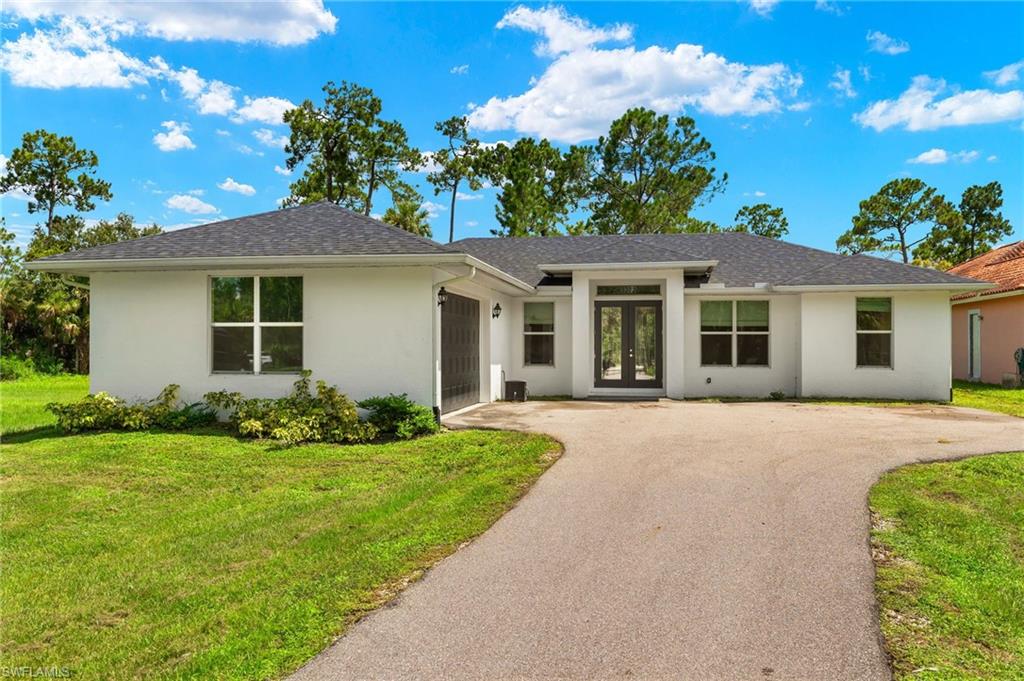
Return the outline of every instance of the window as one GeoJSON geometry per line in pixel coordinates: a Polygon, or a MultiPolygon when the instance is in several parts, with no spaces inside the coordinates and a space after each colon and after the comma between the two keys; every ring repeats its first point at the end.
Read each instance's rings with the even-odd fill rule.
{"type": "Polygon", "coordinates": [[[861,367],[892,367],[892,298],[856,298],[856,366],[861,367]]]}
{"type": "Polygon", "coordinates": [[[769,301],[715,301],[701,301],[700,315],[701,331],[701,366],[769,366],[769,301]]]}
{"type": "Polygon", "coordinates": [[[303,281],[301,277],[212,277],[211,281],[212,371],[218,373],[290,373],[302,370],[303,323],[302,316],[303,281]]]}
{"type": "Polygon", "coordinates": [[[596,292],[598,296],[646,295],[660,295],[661,291],[661,287],[657,284],[651,285],[598,285],[596,292]]]}
{"type": "Polygon", "coordinates": [[[554,302],[525,302],[524,307],[524,361],[526,365],[545,365],[554,366],[554,302]]]}

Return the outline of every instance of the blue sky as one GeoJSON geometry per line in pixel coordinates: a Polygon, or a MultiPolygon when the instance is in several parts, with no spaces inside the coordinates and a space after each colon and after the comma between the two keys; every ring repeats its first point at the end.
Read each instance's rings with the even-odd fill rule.
{"type": "MultiPolygon", "coordinates": [[[[894,177],[916,175],[957,201],[965,186],[997,180],[1004,186],[1004,212],[1024,239],[1024,3],[746,2],[531,5],[496,3],[321,4],[318,0],[253,3],[197,3],[35,2],[5,1],[0,59],[0,153],[9,156],[24,131],[39,128],[70,135],[100,156],[100,175],[113,183],[114,201],[100,204],[89,219],[111,217],[123,211],[170,228],[274,209],[293,179],[281,174],[283,125],[273,123],[285,107],[309,97],[317,102],[323,82],[347,80],[371,87],[384,101],[384,116],[402,121],[415,145],[426,151],[439,146],[434,121],[468,113],[481,139],[494,142],[543,135],[558,143],[589,142],[630,105],[692,115],[718,154],[717,167],[729,173],[728,190],[694,215],[728,225],[743,204],[765,201],[783,207],[790,220],[790,240],[831,250],[861,201],[894,177]]],[[[471,192],[457,204],[456,237],[487,235],[494,225],[494,189],[471,192]]],[[[2,198],[2,215],[23,240],[37,221],[16,194],[2,198]]],[[[432,221],[437,238],[447,236],[448,209],[439,206],[432,221]]],[[[427,199],[445,206],[420,174],[410,177],[427,199]]],[[[388,201],[382,197],[373,212],[382,213],[388,201]]]]}

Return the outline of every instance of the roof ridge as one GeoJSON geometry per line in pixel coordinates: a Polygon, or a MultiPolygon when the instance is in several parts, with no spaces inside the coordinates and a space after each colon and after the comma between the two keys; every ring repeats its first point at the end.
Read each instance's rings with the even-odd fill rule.
{"type": "Polygon", "coordinates": [[[999,255],[989,262],[984,265],[985,267],[1006,262],[1020,258],[1024,258],[1024,240],[1004,245],[993,250],[992,253],[996,253],[1006,248],[1006,253],[999,255]]]}

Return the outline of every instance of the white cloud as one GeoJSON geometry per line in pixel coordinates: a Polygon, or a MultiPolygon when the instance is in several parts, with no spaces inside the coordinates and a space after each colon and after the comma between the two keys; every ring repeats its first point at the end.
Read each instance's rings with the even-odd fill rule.
{"type": "Polygon", "coordinates": [[[231,135],[229,131],[221,129],[216,129],[215,132],[218,136],[222,136],[227,137],[231,135]]]}
{"type": "Polygon", "coordinates": [[[461,192],[456,192],[456,201],[467,201],[480,200],[484,198],[482,194],[469,194],[461,192]]]}
{"type": "Polygon", "coordinates": [[[190,130],[190,126],[186,123],[180,123],[173,121],[165,121],[160,124],[167,132],[158,132],[153,138],[153,142],[160,151],[168,152],[186,149],[194,149],[195,145],[186,133],[190,130]]]}
{"type": "Polygon", "coordinates": [[[807,101],[800,101],[787,105],[787,110],[800,112],[808,110],[812,106],[811,102],[807,101]]]}
{"type": "Polygon", "coordinates": [[[247,155],[253,155],[261,157],[264,156],[264,152],[256,150],[249,146],[245,144],[239,144],[237,150],[241,153],[247,155]]]}
{"type": "Polygon", "coordinates": [[[868,32],[866,38],[869,45],[869,50],[880,53],[890,55],[897,55],[910,51],[910,46],[906,41],[895,39],[880,31],[874,30],[868,32]]]}
{"type": "Polygon", "coordinates": [[[455,75],[464,75],[468,73],[469,69],[469,64],[462,64],[452,67],[449,72],[455,75]]]}
{"type": "Polygon", "coordinates": [[[204,2],[199,0],[172,2],[129,2],[109,0],[5,0],[4,13],[33,22],[67,17],[122,25],[126,34],[139,35],[173,41],[217,40],[237,42],[264,42],[276,45],[293,45],[305,43],[324,33],[333,33],[337,20],[320,0],[264,0],[260,2],[204,2]]]}
{"type": "Polygon", "coordinates": [[[479,225],[478,221],[472,220],[468,220],[465,222],[465,226],[470,227],[475,227],[479,225]]]}
{"type": "Polygon", "coordinates": [[[767,195],[764,191],[756,190],[752,192],[744,192],[744,196],[750,197],[751,196],[759,198],[763,198],[767,195]]]}
{"type": "Polygon", "coordinates": [[[625,24],[615,24],[605,28],[598,28],[581,18],[569,15],[563,7],[551,6],[536,9],[521,5],[507,12],[495,27],[501,29],[509,27],[518,28],[541,35],[543,40],[534,47],[537,55],[553,57],[587,48],[597,44],[612,41],[631,41],[633,30],[632,26],[625,24]]]}
{"type": "Polygon", "coordinates": [[[282,149],[288,144],[289,138],[284,135],[276,135],[273,131],[266,128],[261,128],[252,132],[253,137],[262,144],[268,147],[272,147],[282,149]]]}
{"type": "Polygon", "coordinates": [[[209,214],[219,212],[217,208],[190,194],[175,194],[167,199],[164,205],[169,208],[192,214],[209,214]]]}
{"type": "Polygon", "coordinates": [[[963,163],[970,163],[976,160],[980,157],[980,152],[973,150],[968,151],[966,150],[954,153],[950,153],[941,148],[933,148],[907,160],[908,163],[915,164],[925,164],[930,165],[943,164],[952,161],[963,163]]]}
{"type": "Polygon", "coordinates": [[[749,0],[750,9],[762,17],[769,17],[779,2],[779,0],[749,0]]]}
{"type": "Polygon", "coordinates": [[[998,156],[993,154],[994,155],[989,155],[986,159],[987,162],[994,162],[998,161],[998,156]]]}
{"type": "Polygon", "coordinates": [[[492,98],[481,106],[470,106],[470,124],[477,130],[509,130],[565,142],[576,142],[594,138],[607,130],[608,123],[632,107],[645,106],[662,113],[676,113],[689,107],[714,115],[754,115],[782,110],[781,95],[795,96],[803,80],[782,64],[750,65],[733,62],[698,45],[680,44],[671,49],[655,46],[640,50],[632,46],[613,49],[600,49],[593,46],[600,41],[628,39],[631,34],[627,26],[598,29],[558,8],[535,10],[519,7],[505,15],[497,26],[518,26],[543,35],[539,50],[554,60],[524,94],[492,98]]]}
{"type": "Polygon", "coordinates": [[[275,164],[274,168],[274,172],[280,175],[285,176],[289,176],[292,174],[292,170],[288,169],[287,167],[283,167],[275,164]]]}
{"type": "MultiPolygon", "coordinates": [[[[153,80],[173,82],[180,88],[183,97],[192,103],[200,114],[231,115],[235,122],[255,121],[280,125],[283,112],[294,105],[286,99],[275,97],[244,98],[244,105],[239,107],[235,99],[238,88],[222,81],[204,79],[193,67],[174,68],[158,55],[147,61],[131,56],[114,45],[119,39],[132,36],[135,28],[130,21],[62,16],[50,26],[21,34],[16,40],[9,40],[0,45],[0,69],[8,72],[13,85],[48,89],[75,88],[126,88],[148,84],[153,80]]],[[[160,94],[164,101],[170,101],[166,89],[161,87],[160,94]]],[[[182,3],[166,3],[166,7],[182,3]]]]}
{"type": "Polygon", "coordinates": [[[228,177],[222,182],[217,184],[218,188],[224,191],[237,193],[246,196],[253,196],[256,192],[255,188],[251,185],[237,182],[232,177],[228,177]]]}
{"type": "Polygon", "coordinates": [[[117,35],[118,28],[64,19],[49,31],[39,30],[23,33],[14,41],[5,41],[0,49],[0,68],[8,73],[13,84],[17,86],[56,89],[71,87],[87,88],[91,87],[126,88],[145,83],[154,70],[145,63],[112,46],[109,41],[110,35],[117,35]]]}
{"type": "Polygon", "coordinates": [[[433,219],[439,216],[440,213],[447,209],[444,205],[427,200],[425,200],[420,204],[420,209],[427,211],[428,217],[429,219],[433,219]]]}
{"type": "MultiPolygon", "coordinates": [[[[19,187],[16,187],[3,194],[0,194],[0,199],[8,199],[20,201],[28,201],[32,199],[24,190],[19,187]]],[[[0,152],[0,177],[4,174],[9,158],[0,152]]],[[[17,215],[11,212],[11,216],[15,216],[17,215]]]]}
{"type": "Polygon", "coordinates": [[[233,93],[235,88],[220,81],[212,81],[206,90],[196,100],[197,110],[202,114],[209,114],[226,115],[235,109],[236,105],[233,93]]]}
{"type": "Polygon", "coordinates": [[[845,97],[850,98],[856,97],[857,93],[853,87],[851,81],[851,73],[849,69],[844,69],[837,66],[832,78],[827,87],[836,91],[845,97]]]}
{"type": "Polygon", "coordinates": [[[864,127],[870,127],[879,132],[895,126],[901,126],[910,131],[930,130],[947,127],[1008,121],[1024,118],[1024,92],[1017,90],[999,93],[984,89],[956,92],[944,98],[938,98],[949,89],[945,81],[921,75],[914,78],[909,88],[896,99],[875,102],[862,112],[855,115],[854,120],[864,127]]]}
{"type": "Polygon", "coordinates": [[[815,0],[815,9],[838,16],[844,15],[846,10],[833,0],[815,0]]]}
{"type": "Polygon", "coordinates": [[[290,101],[283,98],[269,96],[256,98],[244,97],[245,104],[237,110],[232,120],[238,123],[245,122],[259,122],[272,125],[279,125],[283,123],[282,117],[285,112],[296,106],[290,101]]]}
{"type": "Polygon", "coordinates": [[[872,79],[872,75],[869,67],[865,65],[861,65],[858,67],[858,71],[862,79],[866,82],[870,82],[872,79]]]}
{"type": "Polygon", "coordinates": [[[992,71],[986,71],[983,75],[990,80],[997,86],[1004,86],[1019,80],[1021,70],[1024,69],[1024,60],[1022,60],[1002,67],[992,71]]]}

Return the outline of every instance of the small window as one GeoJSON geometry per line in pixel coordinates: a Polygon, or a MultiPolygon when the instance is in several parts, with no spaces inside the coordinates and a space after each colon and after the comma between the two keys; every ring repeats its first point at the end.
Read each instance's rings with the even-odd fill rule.
{"type": "Polygon", "coordinates": [[[700,315],[701,357],[701,366],[769,366],[769,301],[701,301],[700,315]]]}
{"type": "Polygon", "coordinates": [[[856,298],[856,366],[861,367],[875,367],[892,368],[892,298],[856,298]]]}
{"type": "Polygon", "coordinates": [[[303,339],[302,290],[303,281],[301,277],[213,277],[211,281],[212,371],[216,373],[291,373],[300,371],[303,367],[302,356],[303,339]]]}
{"type": "Polygon", "coordinates": [[[597,286],[597,296],[618,296],[641,295],[660,295],[661,291],[661,287],[657,284],[651,285],[601,285],[597,286]]]}
{"type": "Polygon", "coordinates": [[[554,365],[554,302],[525,302],[524,307],[524,361],[526,365],[554,365]]]}

